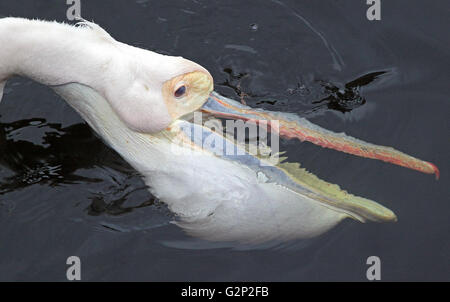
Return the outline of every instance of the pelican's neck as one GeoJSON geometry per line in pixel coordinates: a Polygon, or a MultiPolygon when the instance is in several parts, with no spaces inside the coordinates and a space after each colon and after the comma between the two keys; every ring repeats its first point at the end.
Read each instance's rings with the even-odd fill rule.
{"type": "Polygon", "coordinates": [[[160,131],[168,126],[172,120],[164,94],[164,83],[179,76],[196,71],[208,72],[203,67],[180,57],[166,56],[118,42],[96,24],[85,21],[79,27],[53,22],[15,18],[2,18],[0,22],[0,96],[6,80],[13,75],[25,76],[45,85],[54,87],[72,83],[77,83],[93,88],[109,102],[118,116],[131,128],[137,131],[152,133],[160,131]]]}
{"type": "Polygon", "coordinates": [[[137,132],[130,129],[120,120],[107,100],[95,90],[90,87],[76,83],[71,83],[54,87],[53,90],[78,112],[81,116],[100,137],[113,149],[117,151],[122,157],[144,176],[148,177],[152,172],[160,170],[173,160],[170,154],[170,150],[169,142],[162,140],[157,137],[137,132]]]}
{"type": "Polygon", "coordinates": [[[0,83],[4,83],[10,76],[17,75],[28,77],[40,83],[51,86],[65,84],[71,82],[76,82],[88,85],[93,85],[102,80],[101,77],[109,67],[110,59],[115,48],[110,46],[113,40],[107,33],[100,29],[82,28],[53,22],[15,18],[1,18],[0,23],[0,83]]]}

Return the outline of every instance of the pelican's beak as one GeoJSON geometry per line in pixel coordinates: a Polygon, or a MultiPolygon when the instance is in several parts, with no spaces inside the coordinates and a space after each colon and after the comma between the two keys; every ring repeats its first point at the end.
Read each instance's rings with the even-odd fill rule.
{"type": "Polygon", "coordinates": [[[177,119],[167,130],[163,136],[180,145],[187,146],[203,155],[217,156],[253,170],[259,181],[273,183],[288,189],[300,198],[308,198],[362,222],[369,220],[374,221],[396,221],[397,217],[391,210],[374,201],[353,195],[335,185],[320,179],[311,173],[300,167],[299,163],[288,163],[286,157],[277,157],[282,153],[273,148],[273,144],[262,153],[249,151],[249,144],[236,141],[235,139],[217,131],[217,127],[209,125],[210,117],[217,117],[244,120],[270,131],[274,137],[296,138],[302,141],[308,141],[321,146],[368,158],[377,159],[438,176],[440,171],[431,163],[420,160],[389,147],[380,146],[364,142],[341,133],[334,133],[311,123],[305,119],[292,114],[254,109],[212,92],[202,106],[191,115],[183,119],[177,119]],[[204,112],[208,118],[206,122],[195,122],[195,112],[204,112]],[[272,161],[274,152],[276,161],[272,161]]]}
{"type": "Polygon", "coordinates": [[[291,139],[296,138],[302,141],[308,141],[319,146],[333,149],[350,154],[368,158],[380,160],[430,174],[435,174],[437,180],[439,177],[439,169],[433,164],[413,157],[389,147],[376,145],[348,136],[343,133],[337,133],[327,130],[293,114],[266,111],[245,106],[237,102],[219,95],[213,92],[201,109],[204,112],[219,117],[245,120],[257,124],[264,120],[268,126],[268,130],[277,131],[280,137],[291,139]],[[272,123],[272,121],[277,121],[277,123],[272,123]]]}

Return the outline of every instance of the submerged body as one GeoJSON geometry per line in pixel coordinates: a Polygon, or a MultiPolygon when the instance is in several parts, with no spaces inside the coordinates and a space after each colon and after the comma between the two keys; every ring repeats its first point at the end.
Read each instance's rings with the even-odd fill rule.
{"type": "Polygon", "coordinates": [[[349,194],[303,170],[294,164],[268,162],[261,156],[247,152],[238,156],[227,156],[214,153],[197,140],[191,129],[199,129],[201,143],[207,137],[214,137],[216,142],[227,143],[227,139],[202,124],[195,124],[184,116],[200,110],[210,115],[237,118],[256,123],[268,122],[267,127],[285,137],[306,140],[319,145],[361,156],[379,159],[428,173],[439,173],[435,166],[402,153],[391,148],[372,145],[341,134],[335,134],[292,115],[252,109],[212,93],[212,77],[203,67],[179,57],[164,56],[117,42],[95,24],[84,22],[84,27],[77,28],[52,22],[7,18],[0,20],[0,43],[9,46],[0,48],[0,94],[6,79],[15,74],[26,76],[51,87],[77,111],[99,135],[143,176],[153,194],[167,204],[170,210],[177,214],[177,223],[189,233],[209,240],[222,241],[260,242],[270,240],[286,240],[294,238],[309,238],[325,232],[347,217],[363,221],[396,221],[394,213],[375,202],[349,194]],[[66,60],[67,66],[56,66],[66,60]],[[34,34],[23,33],[30,28],[34,34]],[[280,121],[277,128],[272,120],[280,121]]]}

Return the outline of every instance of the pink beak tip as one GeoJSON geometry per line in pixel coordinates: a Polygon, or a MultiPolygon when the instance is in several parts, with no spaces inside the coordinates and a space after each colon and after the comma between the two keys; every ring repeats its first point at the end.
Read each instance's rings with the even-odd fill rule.
{"type": "Polygon", "coordinates": [[[437,180],[439,180],[440,174],[440,172],[438,168],[435,164],[428,162],[426,163],[429,164],[432,168],[434,172],[436,179],[437,180]]]}

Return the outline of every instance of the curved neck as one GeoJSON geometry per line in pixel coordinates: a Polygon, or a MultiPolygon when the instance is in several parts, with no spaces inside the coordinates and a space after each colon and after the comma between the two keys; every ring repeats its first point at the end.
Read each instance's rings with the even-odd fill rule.
{"type": "MultiPolygon", "coordinates": [[[[1,18],[0,23],[0,83],[4,82],[13,75],[25,76],[43,84],[51,86],[75,82],[90,84],[99,81],[98,76],[104,73],[109,64],[112,50],[110,45],[113,40],[108,34],[101,29],[97,31],[90,28],[76,27],[55,22],[21,19],[23,18],[1,18]]],[[[1,83],[0,92],[2,87],[1,83]]]]}
{"type": "Polygon", "coordinates": [[[199,70],[207,74],[203,67],[180,57],[167,56],[131,46],[114,40],[107,32],[95,24],[85,21],[79,27],[60,23],[19,18],[2,18],[0,22],[0,94],[5,81],[13,75],[24,76],[48,86],[55,87],[71,83],[77,83],[93,88],[109,102],[118,116],[132,129],[142,132],[151,133],[160,131],[169,125],[173,118],[169,111],[163,91],[163,84],[179,76],[199,70]]]}

